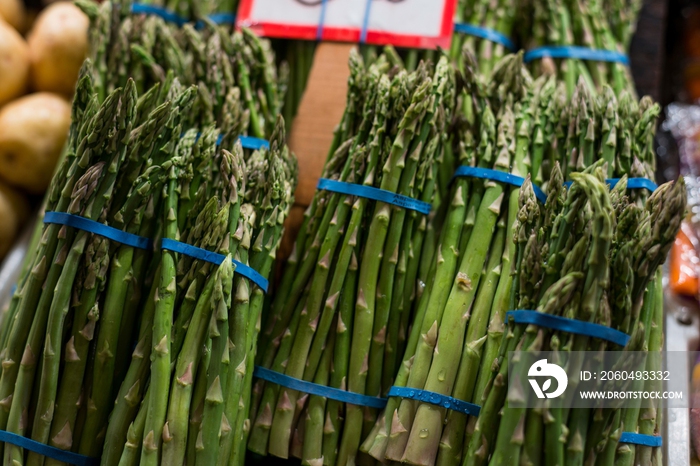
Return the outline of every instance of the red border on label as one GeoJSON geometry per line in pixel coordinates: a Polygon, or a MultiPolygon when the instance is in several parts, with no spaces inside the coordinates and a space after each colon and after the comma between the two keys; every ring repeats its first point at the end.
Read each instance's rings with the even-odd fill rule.
{"type": "MultiPolygon", "coordinates": [[[[453,21],[456,5],[456,0],[445,0],[440,36],[428,36],[397,34],[387,32],[370,30],[367,31],[366,44],[383,45],[389,44],[400,47],[431,49],[439,47],[446,49],[450,47],[454,25],[453,21]]],[[[251,18],[252,8],[255,0],[241,0],[237,18],[237,26],[249,28],[259,35],[267,37],[312,40],[317,40],[317,25],[303,26],[269,22],[254,22],[251,18]]],[[[324,27],[322,34],[322,40],[328,41],[355,42],[360,42],[361,29],[350,28],[324,27]]]]}

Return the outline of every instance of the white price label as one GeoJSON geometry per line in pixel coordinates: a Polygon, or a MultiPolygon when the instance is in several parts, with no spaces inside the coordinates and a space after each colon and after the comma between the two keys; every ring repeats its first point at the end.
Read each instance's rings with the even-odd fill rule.
{"type": "Polygon", "coordinates": [[[453,29],[453,18],[456,0],[242,0],[238,16],[238,25],[251,28],[260,35],[272,37],[355,42],[383,45],[390,44],[401,47],[428,48],[449,48],[453,29]]]}

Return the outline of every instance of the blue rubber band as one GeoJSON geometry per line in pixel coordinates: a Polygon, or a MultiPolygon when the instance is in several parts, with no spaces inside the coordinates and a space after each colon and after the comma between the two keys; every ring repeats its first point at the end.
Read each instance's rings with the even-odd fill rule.
{"type": "MultiPolygon", "coordinates": [[[[627,189],[645,189],[651,192],[658,190],[658,185],[651,180],[646,178],[629,178],[627,182],[627,189]]],[[[605,181],[612,186],[616,186],[620,179],[609,179],[605,181]]]]}
{"type": "Polygon", "coordinates": [[[426,215],[430,213],[431,209],[431,204],[392,192],[368,186],[354,184],[321,178],[318,183],[317,188],[320,190],[325,190],[342,194],[361,197],[394,205],[403,208],[416,211],[426,215]]]}
{"type": "MultiPolygon", "coordinates": [[[[207,16],[207,19],[211,21],[217,25],[235,25],[236,21],[236,15],[232,13],[218,13],[207,16]]],[[[195,28],[199,30],[203,29],[206,25],[205,20],[198,20],[195,24],[195,28]]]]}
{"type": "Polygon", "coordinates": [[[523,59],[525,63],[546,57],[557,58],[571,58],[585,60],[611,62],[616,62],[629,66],[629,58],[624,54],[616,51],[595,49],[575,46],[546,46],[533,49],[525,53],[523,59]]]}
{"type": "MultiPolygon", "coordinates": [[[[653,193],[655,191],[658,189],[658,185],[651,180],[646,178],[629,178],[627,181],[627,189],[645,189],[653,193]]],[[[616,186],[620,181],[622,179],[616,178],[611,179],[607,179],[606,183],[612,187],[616,186]]],[[[568,181],[564,183],[567,188],[570,188],[573,183],[572,181],[568,181]]]]}
{"type": "Polygon", "coordinates": [[[661,436],[649,435],[640,434],[631,432],[623,432],[619,440],[619,443],[629,444],[633,444],[651,447],[661,447],[663,444],[663,440],[661,436]]]}
{"type": "Polygon", "coordinates": [[[95,221],[79,216],[62,212],[46,212],[44,216],[44,223],[64,225],[99,235],[119,243],[141,249],[149,250],[152,249],[152,243],[150,239],[119,230],[95,221]]]}
{"type": "Polygon", "coordinates": [[[505,35],[495,30],[467,23],[455,23],[454,27],[454,31],[458,33],[469,35],[481,38],[501,45],[513,52],[517,50],[515,44],[505,35]]]}
{"type": "Polygon", "coordinates": [[[480,406],[448,396],[423,390],[407,387],[402,387],[392,386],[389,391],[388,396],[393,397],[397,397],[419,401],[431,404],[462,413],[476,417],[479,416],[481,408],[480,406]]]}
{"type": "Polygon", "coordinates": [[[2,430],[0,430],[0,442],[8,443],[39,454],[48,458],[54,459],[58,461],[78,466],[96,466],[100,464],[100,458],[94,458],[63,450],[44,444],[20,435],[2,430]]]}
{"type": "Polygon", "coordinates": [[[248,136],[239,136],[238,140],[240,141],[243,148],[254,150],[258,150],[262,148],[270,149],[270,145],[269,141],[262,139],[254,137],[248,136]]]}
{"type": "MultiPolygon", "coordinates": [[[[517,187],[521,187],[525,180],[525,178],[505,172],[490,169],[466,166],[460,166],[457,169],[453,177],[470,177],[491,180],[512,185],[517,187]]],[[[542,203],[546,203],[547,197],[543,190],[533,183],[532,185],[533,190],[538,200],[542,203]]]]}
{"type": "MultiPolygon", "coordinates": [[[[184,243],[172,239],[164,238],[161,242],[161,249],[168,250],[218,265],[219,265],[225,260],[225,256],[220,254],[216,253],[184,243]]],[[[269,285],[268,280],[252,268],[235,260],[231,260],[236,267],[234,272],[249,279],[267,293],[269,285]]]]}
{"type": "Polygon", "coordinates": [[[506,315],[506,322],[512,317],[515,323],[526,324],[530,324],[574,334],[582,335],[612,342],[620,346],[625,347],[630,340],[630,336],[617,330],[602,325],[570,319],[540,312],[527,310],[520,310],[516,311],[509,311],[506,315]]]}
{"type": "MultiPolygon", "coordinates": [[[[238,140],[241,144],[244,149],[258,150],[262,148],[270,149],[270,144],[267,140],[250,136],[239,136],[238,140]]],[[[217,145],[220,145],[223,140],[224,135],[220,135],[217,139],[217,145]]],[[[201,133],[197,133],[196,139],[197,141],[201,137],[201,133]]],[[[180,136],[184,137],[185,133],[180,136]]]]}
{"type": "Polygon", "coordinates": [[[188,19],[184,18],[173,12],[161,7],[137,3],[134,3],[131,10],[133,14],[141,14],[157,16],[168,22],[176,24],[179,26],[183,26],[189,22],[188,19]]]}
{"type": "MultiPolygon", "coordinates": [[[[176,24],[181,27],[186,24],[190,23],[189,19],[183,17],[174,12],[162,7],[137,3],[133,3],[131,11],[134,14],[141,14],[157,16],[168,22],[176,24]]],[[[208,16],[207,18],[217,25],[235,25],[236,21],[236,15],[233,13],[216,13],[208,16]]],[[[195,23],[195,27],[200,29],[204,27],[205,23],[200,20],[195,23]]]]}
{"type": "Polygon", "coordinates": [[[363,395],[302,380],[291,377],[287,375],[258,366],[255,366],[253,377],[301,392],[319,396],[338,401],[348,403],[359,406],[365,406],[380,409],[385,407],[387,403],[387,399],[363,395]]]}
{"type": "Polygon", "coordinates": [[[317,28],[316,39],[321,42],[322,39],[323,32],[325,21],[326,12],[327,10],[328,0],[322,0],[321,5],[321,11],[319,19],[319,23],[317,28]]]}
{"type": "Polygon", "coordinates": [[[207,18],[217,25],[235,25],[236,21],[236,14],[232,13],[216,13],[208,16],[207,18]]]}
{"type": "Polygon", "coordinates": [[[360,43],[363,44],[366,42],[367,38],[369,23],[372,0],[366,0],[365,11],[363,21],[360,38],[360,43]]]}

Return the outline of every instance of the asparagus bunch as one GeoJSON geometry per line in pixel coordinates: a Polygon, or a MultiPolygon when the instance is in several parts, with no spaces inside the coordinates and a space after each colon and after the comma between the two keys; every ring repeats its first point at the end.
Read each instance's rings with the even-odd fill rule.
{"type": "MultiPolygon", "coordinates": [[[[520,232],[517,237],[518,259],[515,264],[514,294],[509,307],[515,309],[532,309],[610,326],[634,336],[627,350],[660,352],[661,309],[659,282],[652,282],[678,227],[678,216],[682,216],[685,204],[683,182],[662,187],[650,198],[642,191],[627,191],[626,176],[653,177],[653,152],[649,143],[658,108],[645,98],[637,105],[626,92],[617,100],[612,89],[606,88],[596,97],[581,79],[569,106],[563,105],[566,94],[559,83],[549,109],[541,115],[554,117],[554,125],[544,122],[539,128],[555,128],[553,137],[535,138],[552,142],[543,148],[535,146],[532,153],[543,152],[550,161],[549,201],[540,214],[532,202],[521,200],[520,232]],[[610,193],[598,185],[612,176],[623,176],[623,181],[610,193]],[[575,182],[567,197],[561,189],[562,174],[558,163],[564,167],[563,174],[575,182]],[[660,230],[649,231],[650,225],[657,225],[660,230]],[[589,175],[582,179],[581,170],[589,175]]],[[[494,370],[481,403],[484,407],[474,428],[464,460],[465,464],[511,464],[516,461],[525,464],[608,464],[635,460],[635,447],[616,445],[624,425],[626,430],[653,433],[656,427],[656,406],[646,406],[643,418],[638,410],[577,410],[573,413],[555,409],[526,410],[513,407],[503,410],[496,436],[493,427],[498,424],[508,378],[503,355],[514,349],[540,349],[559,352],[563,364],[568,360],[566,352],[619,348],[531,326],[511,325],[501,341],[501,357],[493,364],[494,370]]],[[[570,373],[578,373],[581,362],[569,360],[570,373]]],[[[651,449],[641,449],[646,458],[651,457],[651,449]]],[[[658,364],[658,358],[650,357],[649,364],[658,364]]],[[[490,358],[484,362],[489,368],[494,360],[490,358]]]]}
{"type": "MultiPolygon", "coordinates": [[[[522,1],[510,2],[499,0],[459,0],[455,15],[455,22],[481,27],[495,31],[509,38],[514,36],[516,19],[520,16],[524,17],[523,10],[524,5],[522,1]]],[[[511,52],[504,45],[474,36],[461,34],[457,31],[453,37],[451,52],[453,59],[461,59],[463,48],[468,49],[477,59],[479,71],[485,76],[490,75],[496,64],[506,55],[511,52]]]]}
{"type": "MultiPolygon", "coordinates": [[[[637,1],[604,2],[597,0],[578,1],[568,0],[559,0],[552,2],[537,0],[532,3],[532,34],[522,33],[522,43],[529,49],[544,46],[574,46],[627,53],[641,3],[637,1]]],[[[598,90],[608,83],[618,95],[624,90],[634,95],[634,86],[628,66],[621,63],[592,61],[571,58],[554,60],[547,58],[533,62],[534,74],[556,72],[566,85],[570,96],[573,92],[579,77],[583,77],[591,90],[598,90]]]]}
{"type": "MultiPolygon", "coordinates": [[[[503,320],[510,288],[510,274],[501,272],[503,266],[513,262],[513,250],[506,238],[512,238],[512,228],[517,210],[518,189],[491,181],[459,178],[454,181],[442,207],[443,220],[435,256],[430,258],[430,271],[413,320],[410,339],[394,384],[443,394],[470,401],[477,387],[481,352],[488,338],[488,321],[503,320]],[[454,356],[463,351],[461,362],[455,365],[454,356]]],[[[470,143],[460,155],[460,164],[524,175],[531,169],[530,147],[530,129],[541,97],[553,83],[543,79],[534,83],[523,66],[521,55],[510,55],[499,62],[488,85],[484,86],[473,74],[473,66],[465,69],[465,81],[474,83],[462,94],[465,120],[471,122],[470,143]]],[[[379,460],[405,461],[414,464],[447,464],[459,462],[467,419],[466,415],[416,401],[390,398],[388,405],[362,446],[362,450],[379,460]]],[[[467,54],[463,63],[474,63],[467,54]]],[[[493,352],[491,341],[486,351],[493,352]]]]}
{"type": "Polygon", "coordinates": [[[204,208],[189,210],[182,189],[182,179],[196,164],[171,175],[169,190],[164,213],[164,238],[188,238],[187,242],[228,256],[220,267],[164,250],[141,321],[138,343],[125,379],[121,386],[108,427],[102,464],[243,464],[257,327],[265,292],[244,277],[233,275],[230,258],[252,267],[266,277],[270,275],[276,249],[282,234],[282,225],[292,201],[296,167],[281,143],[284,133],[281,120],[270,149],[254,153],[246,161],[239,145],[231,152],[214,150],[217,132],[210,132],[202,151],[189,147],[185,137],[180,143],[185,155],[190,151],[198,163],[218,170],[214,177],[184,191],[196,194],[195,204],[204,208]],[[185,228],[177,228],[183,215],[185,228]]]}
{"type": "MultiPolygon", "coordinates": [[[[542,0],[507,2],[496,0],[459,0],[455,17],[456,23],[466,23],[495,31],[518,42],[524,50],[547,46],[573,46],[624,53],[628,51],[642,3],[638,0],[604,2],[599,0],[566,0],[546,1],[542,0]]],[[[569,96],[573,93],[579,77],[583,77],[591,90],[600,90],[608,83],[618,95],[624,90],[634,95],[634,87],[628,66],[620,63],[584,60],[575,58],[558,59],[544,58],[535,60],[530,68],[534,76],[556,74],[566,85],[569,96]]],[[[495,64],[508,52],[502,44],[472,36],[455,33],[452,48],[452,58],[459,61],[462,46],[467,46],[478,59],[480,71],[485,75],[489,75],[495,64]]]]}
{"type": "Polygon", "coordinates": [[[248,30],[233,32],[228,28],[205,21],[201,27],[191,23],[180,27],[157,16],[135,15],[131,13],[131,2],[106,2],[99,6],[89,2],[79,3],[91,19],[91,57],[95,65],[95,77],[96,89],[101,99],[115,88],[122,87],[129,78],[133,78],[141,94],[156,84],[161,84],[176,78],[184,85],[201,85],[195,109],[212,110],[214,122],[221,127],[226,120],[236,120],[238,134],[264,138],[273,132],[277,115],[281,113],[286,86],[286,76],[278,78],[274,55],[269,42],[260,39],[248,30]],[[239,107],[233,114],[231,106],[239,107]]]}
{"type": "MultiPolygon", "coordinates": [[[[536,303],[538,311],[627,329],[633,336],[630,350],[635,348],[635,342],[646,342],[655,333],[653,350],[658,351],[658,330],[649,324],[657,302],[644,293],[672,242],[685,208],[685,189],[682,180],[665,185],[652,195],[643,210],[624,198],[624,186],[610,194],[604,183],[604,166],[599,163],[580,174],[573,174],[574,183],[570,191],[556,196],[565,203],[555,214],[553,228],[547,233],[545,223],[536,223],[526,243],[519,247],[527,261],[520,264],[520,287],[515,295],[520,307],[536,303]],[[625,284],[618,272],[624,269],[610,260],[611,255],[627,262],[629,269],[625,284]],[[634,229],[641,228],[641,233],[626,238],[630,215],[638,215],[634,229]],[[626,295],[632,318],[628,314],[616,315],[616,311],[625,308],[626,295]]],[[[581,409],[567,413],[560,409],[527,410],[510,406],[499,414],[504,405],[509,373],[506,361],[498,359],[469,447],[464,464],[573,464],[617,464],[631,447],[617,447],[621,415],[581,409]]],[[[503,340],[502,354],[512,350],[585,351],[600,346],[586,337],[573,336],[533,326],[515,325],[511,323],[503,340]]],[[[556,200],[550,194],[545,217],[551,217],[549,210],[556,200]]],[[[562,353],[562,363],[567,363],[566,355],[562,353]]],[[[569,366],[575,364],[574,359],[568,359],[569,366]]],[[[524,210],[529,210],[521,201],[524,210]]]]}
{"type": "MultiPolygon", "coordinates": [[[[418,213],[365,198],[319,191],[310,207],[270,311],[260,345],[266,348],[257,362],[264,367],[297,378],[343,390],[378,397],[388,390],[396,369],[396,355],[405,335],[425,232],[425,222],[418,213]]],[[[438,168],[446,148],[445,129],[451,121],[454,110],[454,77],[445,57],[436,64],[422,63],[414,74],[393,66],[385,54],[368,66],[357,53],[353,52],[346,110],[323,174],[325,178],[375,187],[431,202],[437,190],[438,168]]],[[[346,464],[356,459],[362,435],[373,423],[376,410],[312,396],[258,380],[254,392],[255,419],[247,448],[255,452],[283,457],[298,456],[306,464],[346,464]]]]}
{"type": "MultiPolygon", "coordinates": [[[[2,423],[4,429],[47,443],[54,414],[65,335],[73,321],[78,327],[81,318],[74,319],[71,310],[78,305],[82,306],[78,314],[86,315],[92,311],[91,323],[84,323],[85,339],[92,340],[99,309],[92,309],[95,304],[94,296],[102,285],[111,254],[109,241],[65,226],[49,225],[44,227],[42,239],[34,256],[31,274],[22,281],[16,297],[16,304],[5,341],[3,357],[7,368],[3,373],[1,384],[5,401],[2,423]]],[[[73,126],[68,154],[52,186],[47,209],[79,215],[106,223],[122,212],[118,228],[134,233],[143,225],[144,212],[154,186],[158,186],[160,167],[158,163],[132,183],[124,183],[120,168],[129,154],[136,118],[137,99],[133,82],[128,82],[126,88],[116,90],[99,106],[95,99],[76,99],[76,103],[88,101],[88,106],[82,110],[84,119],[73,126]],[[117,187],[132,193],[128,203],[112,203],[117,187]]],[[[142,123],[159,124],[164,130],[150,136],[151,140],[172,138],[173,125],[165,126],[169,114],[165,108],[142,123]]],[[[23,462],[23,452],[18,447],[6,447],[4,453],[5,460],[23,462]]],[[[75,340],[70,339],[66,348],[69,360],[78,361],[81,355],[76,353],[75,340]]],[[[71,442],[75,428],[68,428],[57,441],[71,442]]],[[[79,88],[80,92],[89,92],[92,86],[86,85],[79,88]]],[[[191,96],[190,92],[182,95],[184,105],[191,96]]],[[[110,355],[105,353],[103,361],[109,365],[110,355]]]]}
{"type": "MultiPolygon", "coordinates": [[[[217,147],[219,131],[212,126],[183,130],[199,90],[182,86],[175,79],[138,97],[133,80],[112,92],[101,105],[94,94],[88,62],[74,104],[74,120],[65,159],[54,180],[47,198],[47,210],[75,214],[141,237],[182,239],[202,248],[217,249],[230,258],[219,267],[170,252],[154,253],[67,226],[45,225],[29,271],[20,282],[2,338],[3,373],[0,382],[3,391],[2,428],[58,448],[98,458],[105,446],[104,464],[117,464],[125,448],[127,430],[140,411],[147,430],[142,462],[157,464],[160,452],[152,449],[154,431],[168,430],[165,418],[172,371],[169,359],[179,356],[181,347],[190,348],[187,356],[199,362],[202,348],[210,340],[221,357],[189,376],[213,393],[218,383],[227,388],[225,403],[208,402],[203,417],[207,443],[222,440],[222,452],[241,464],[255,347],[256,326],[264,298],[262,291],[241,277],[233,278],[232,256],[268,278],[296,180],[296,164],[284,146],[283,122],[279,121],[269,149],[245,157],[240,145],[231,146],[232,153],[217,147]],[[230,428],[219,433],[225,409],[231,413],[230,428]],[[172,344],[157,335],[158,330],[176,337],[172,344]],[[232,358],[237,364],[229,374],[226,365],[232,358]],[[199,344],[191,342],[193,332],[199,331],[199,344]],[[185,304],[174,308],[177,296],[185,304]],[[148,393],[153,393],[154,403],[149,405],[148,393]],[[134,350],[131,365],[126,356],[134,350]],[[173,288],[168,278],[179,280],[173,288]]],[[[53,464],[57,462],[8,444],[2,453],[6,464],[53,464]]],[[[185,410],[185,433],[192,414],[185,410]]],[[[206,455],[220,450],[208,444],[206,455]]],[[[211,465],[210,456],[199,460],[211,465]]],[[[190,451],[199,450],[195,441],[190,451]]],[[[138,453],[130,458],[140,462],[138,453]]]]}

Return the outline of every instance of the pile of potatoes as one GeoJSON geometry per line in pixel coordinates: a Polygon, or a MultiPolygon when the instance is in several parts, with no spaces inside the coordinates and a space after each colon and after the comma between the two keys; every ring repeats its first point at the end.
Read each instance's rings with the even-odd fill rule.
{"type": "Polygon", "coordinates": [[[65,142],[70,123],[71,107],[70,103],[81,65],[87,53],[89,19],[79,8],[69,1],[53,2],[39,12],[27,12],[22,0],[0,0],[0,259],[5,255],[29,215],[33,205],[37,205],[48,186],[65,142]]]}

